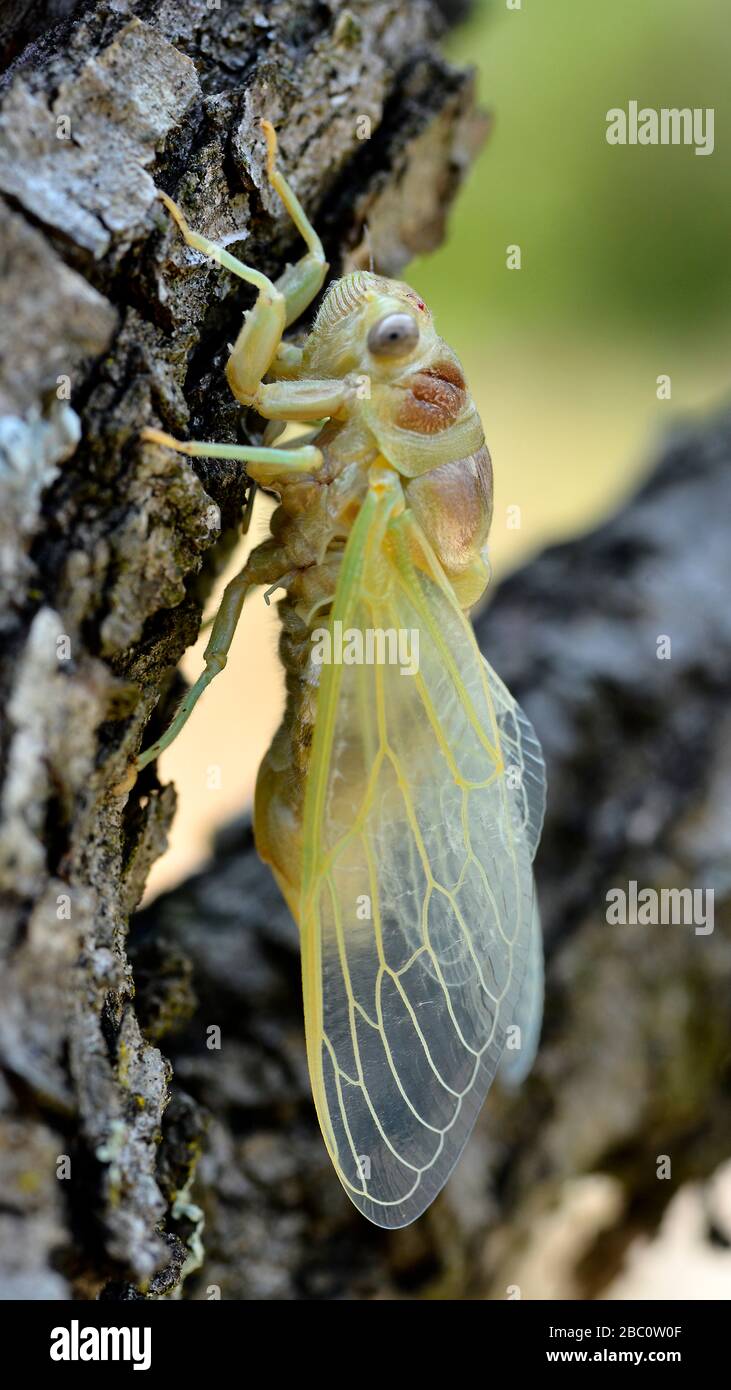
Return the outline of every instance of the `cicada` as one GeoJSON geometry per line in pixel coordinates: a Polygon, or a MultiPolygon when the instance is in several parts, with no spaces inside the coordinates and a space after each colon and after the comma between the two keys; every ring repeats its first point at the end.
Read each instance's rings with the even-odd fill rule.
{"type": "Polygon", "coordinates": [[[379,1227],[401,1227],[421,1215],[445,1183],[462,1152],[496,1071],[516,1082],[532,1064],[542,1013],[542,951],[532,868],[543,817],[546,784],[540,747],[528,719],[480,653],[467,615],[489,581],[486,545],[492,510],[492,472],[481,423],[456,355],[438,335],[427,306],[408,285],[359,269],[331,283],[302,345],[283,342],[284,331],[320,293],[328,268],[320,240],[278,165],[275,130],[264,120],[268,176],[307,245],[302,257],[274,282],[190,228],[176,203],[160,194],[189,245],[255,286],[258,294],[227,360],[226,376],[236,399],[268,421],[260,447],[183,442],[150,427],[143,436],[152,445],[244,463],[249,478],[279,496],[269,534],[226,590],[206,651],[205,668],[163,737],[136,760],[140,769],[172,741],[210,680],[223,668],[245,596],[258,586],[282,590],[280,656],[287,674],[284,718],[258,773],[254,813],[257,852],[271,868],[300,929],[307,1059],[318,1118],[337,1176],[356,1207],[379,1227]],[[286,421],[314,426],[310,439],[274,444],[286,421]]]}

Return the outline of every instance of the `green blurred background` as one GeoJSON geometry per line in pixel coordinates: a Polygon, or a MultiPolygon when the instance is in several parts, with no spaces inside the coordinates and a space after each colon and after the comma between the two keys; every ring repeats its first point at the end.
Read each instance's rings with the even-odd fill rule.
{"type": "MultiPolygon", "coordinates": [[[[434,310],[441,333],[463,359],[495,464],[496,507],[491,536],[492,565],[497,578],[543,544],[589,527],[622,499],[651,464],[656,440],[676,419],[721,402],[729,395],[731,304],[731,202],[728,87],[731,68],[730,0],[523,0],[521,10],[509,10],[503,0],[477,0],[471,20],[453,35],[447,48],[454,61],[476,65],[481,102],[494,115],[492,133],[456,202],[444,248],[404,272],[434,310]],[[610,147],[606,142],[606,112],[633,99],[648,107],[715,107],[715,151],[698,157],[691,147],[610,147]],[[523,268],[506,269],[506,247],[519,244],[523,268]],[[657,376],[671,375],[672,399],[657,400],[657,376]],[[508,508],[520,507],[520,527],[508,526],[508,508]]],[[[246,606],[225,678],[214,683],[193,719],[161,762],[163,780],[175,780],[180,800],[169,849],[150,876],[149,896],[180,878],[205,857],[211,829],[237,812],[253,790],[256,769],[280,718],[283,695],[275,609],[258,602],[246,606]],[[222,769],[222,781],[211,791],[208,768],[222,769]]],[[[201,669],[206,633],[183,661],[184,674],[193,681],[201,669]]],[[[263,509],[249,539],[256,542],[267,532],[263,509]]]]}
{"type": "Polygon", "coordinates": [[[453,210],[446,246],[405,272],[436,313],[440,330],[461,356],[481,409],[496,472],[496,509],[492,538],[493,564],[498,575],[540,544],[590,525],[615,504],[650,463],[655,440],[674,419],[723,400],[729,392],[731,305],[731,211],[729,85],[731,74],[731,7],[727,0],[618,0],[602,5],[583,0],[522,0],[521,10],[508,9],[505,0],[477,0],[471,20],[454,34],[446,49],[455,62],[475,64],[481,103],[493,114],[492,132],[453,210]],[[710,156],[697,156],[692,146],[608,146],[606,112],[633,99],[647,107],[715,107],[715,150],[710,156]],[[506,269],[506,247],[521,246],[522,269],[506,269]],[[657,400],[657,376],[670,374],[672,398],[657,400]],[[507,529],[505,507],[521,506],[521,529],[507,529]]]}

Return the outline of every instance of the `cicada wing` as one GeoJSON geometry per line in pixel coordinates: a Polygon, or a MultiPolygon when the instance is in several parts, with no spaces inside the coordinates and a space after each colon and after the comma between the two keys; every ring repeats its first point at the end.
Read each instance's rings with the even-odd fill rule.
{"type": "Polygon", "coordinates": [[[308,1059],[317,1111],[328,1149],[347,1193],[363,1214],[382,1227],[399,1227],[419,1217],[446,1181],[466,1142],[497,1068],[519,997],[530,947],[533,894],[530,835],[516,814],[515,796],[508,784],[494,695],[473,634],[413,516],[370,494],[349,537],[330,623],[341,624],[344,664],[323,666],[305,808],[301,928],[308,1059]]]}
{"type": "Polygon", "coordinates": [[[518,703],[485,658],[483,658],[494,706],[499,732],[501,748],[506,765],[506,779],[514,794],[516,830],[526,833],[532,859],[535,855],[542,829],[546,803],[546,783],[545,766],[541,746],[531,723],[518,703]]]}
{"type": "MultiPolygon", "coordinates": [[[[506,764],[506,779],[511,790],[516,833],[525,835],[533,859],[539,841],[545,813],[546,795],[545,765],[540,744],[531,723],[513,696],[485,659],[485,665],[496,712],[501,747],[506,764]]],[[[513,1021],[513,1031],[500,1063],[499,1076],[502,1083],[511,1089],[519,1086],[531,1070],[537,1052],[543,1015],[544,991],[543,941],[537,898],[534,893],[531,941],[527,967],[513,1021]]]]}
{"type": "Polygon", "coordinates": [[[544,993],[544,966],[542,932],[537,897],[534,893],[530,946],[527,966],[513,1020],[513,1027],[519,1030],[515,1037],[511,1037],[503,1053],[499,1068],[499,1078],[501,1083],[511,1090],[520,1086],[530,1072],[538,1049],[543,1015],[544,993]]]}

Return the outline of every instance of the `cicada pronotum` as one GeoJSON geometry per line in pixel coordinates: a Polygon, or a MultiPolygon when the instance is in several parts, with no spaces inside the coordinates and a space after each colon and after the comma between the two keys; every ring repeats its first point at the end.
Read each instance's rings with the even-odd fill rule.
{"type": "Polygon", "coordinates": [[[261,448],[182,442],[151,428],[145,440],[186,453],[240,461],[252,480],[279,494],[268,537],[227,589],[206,650],[205,667],[164,736],[136,760],[139,770],[173,740],[208,682],[222,669],[245,596],[255,586],[283,587],[280,654],[287,674],[286,714],[258,773],[254,827],[258,850],[275,874],[300,929],[308,1063],[317,1112],[329,1154],[347,1194],[365,1216],[382,1227],[401,1227],[420,1215],[441,1189],[460,1155],[497,1068],[516,1081],[532,1064],[542,1012],[542,952],[532,868],[545,805],[542,753],[529,721],[481,655],[466,614],[482,593],[489,575],[485,549],[492,511],[492,473],[481,424],[456,356],[437,335],[428,308],[409,286],[360,269],[331,284],[302,347],[282,342],[284,332],[321,290],[327,270],[322,245],[278,165],[274,130],[264,121],[269,177],[308,247],[275,283],[190,229],[176,204],[162,194],[187,243],[255,286],[259,293],[227,361],[227,378],[236,399],[269,421],[261,448]],[[284,422],[316,423],[313,441],[272,446],[284,422]]]}

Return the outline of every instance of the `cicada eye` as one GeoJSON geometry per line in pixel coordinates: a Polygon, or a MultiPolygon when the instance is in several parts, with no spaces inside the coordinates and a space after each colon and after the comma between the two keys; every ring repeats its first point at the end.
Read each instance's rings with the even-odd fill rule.
{"type": "Polygon", "coordinates": [[[389,357],[405,356],[412,351],[418,342],[419,330],[415,320],[408,312],[394,312],[377,321],[368,332],[367,345],[370,352],[376,356],[389,357]]]}

